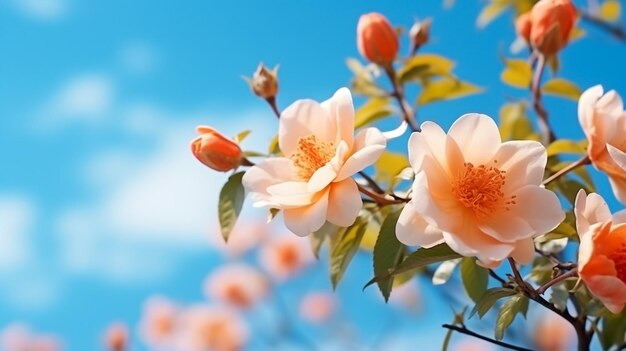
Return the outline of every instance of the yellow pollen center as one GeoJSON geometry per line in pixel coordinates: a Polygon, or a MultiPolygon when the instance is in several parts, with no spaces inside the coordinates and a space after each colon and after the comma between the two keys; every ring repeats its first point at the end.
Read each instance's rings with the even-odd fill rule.
{"type": "Polygon", "coordinates": [[[464,163],[464,168],[456,179],[452,183],[452,192],[458,200],[467,208],[472,210],[477,217],[485,217],[495,212],[498,208],[503,207],[508,211],[510,205],[514,205],[516,196],[512,196],[509,201],[504,201],[505,195],[502,190],[506,180],[505,171],[501,171],[497,167],[483,165],[475,166],[471,163],[464,163]]]}
{"type": "Polygon", "coordinates": [[[335,148],[333,142],[326,142],[319,140],[314,134],[299,138],[296,151],[292,154],[291,158],[297,170],[297,177],[303,180],[309,180],[313,174],[331,160],[335,153],[335,148]]]}

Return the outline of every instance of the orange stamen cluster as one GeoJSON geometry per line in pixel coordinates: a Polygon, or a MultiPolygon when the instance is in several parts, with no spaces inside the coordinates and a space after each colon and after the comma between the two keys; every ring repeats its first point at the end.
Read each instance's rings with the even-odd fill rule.
{"type": "Polygon", "coordinates": [[[515,195],[509,201],[503,202],[505,195],[502,190],[506,180],[505,176],[506,172],[500,170],[496,167],[483,165],[475,166],[471,163],[464,163],[464,168],[456,179],[452,183],[452,192],[456,197],[466,208],[470,209],[475,213],[477,217],[485,217],[491,214],[504,205],[504,208],[508,210],[508,205],[515,205],[515,195]]]}
{"type": "Polygon", "coordinates": [[[292,155],[291,157],[297,170],[297,176],[302,180],[309,180],[313,174],[331,160],[335,153],[335,148],[333,142],[326,142],[319,140],[314,134],[299,138],[296,151],[292,155]]]}

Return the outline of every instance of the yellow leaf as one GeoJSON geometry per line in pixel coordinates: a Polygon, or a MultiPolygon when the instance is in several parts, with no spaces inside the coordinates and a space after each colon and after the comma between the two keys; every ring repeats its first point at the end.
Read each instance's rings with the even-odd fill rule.
{"type": "Polygon", "coordinates": [[[577,26],[571,30],[568,41],[571,42],[582,38],[586,35],[586,31],[583,29],[577,26]]]}
{"type": "Polygon", "coordinates": [[[526,113],[526,105],[523,103],[510,103],[502,106],[500,110],[500,132],[502,140],[516,140],[531,139],[536,140],[532,125],[526,113]]]}
{"type": "Polygon", "coordinates": [[[392,115],[395,111],[390,105],[390,98],[386,97],[373,97],[366,103],[356,111],[355,124],[355,128],[360,128],[376,121],[392,115]]]}
{"type": "Polygon", "coordinates": [[[444,76],[449,75],[454,67],[455,63],[449,59],[440,55],[430,54],[421,54],[410,58],[404,64],[398,71],[397,75],[401,83],[409,81],[413,81],[421,79],[422,77],[426,77],[434,75],[439,75],[444,76]]]}
{"type": "Polygon", "coordinates": [[[532,69],[530,65],[525,60],[517,59],[505,59],[505,64],[506,66],[500,77],[503,82],[511,86],[525,89],[529,87],[532,81],[532,69]]]}
{"type": "Polygon", "coordinates": [[[368,251],[373,251],[379,233],[380,225],[378,225],[376,221],[371,221],[367,228],[363,237],[360,244],[360,249],[368,251]]]}
{"type": "Polygon", "coordinates": [[[583,154],[587,151],[577,142],[571,140],[563,139],[559,139],[550,144],[546,149],[548,156],[552,156],[560,154],[583,154]]]}
{"type": "Polygon", "coordinates": [[[385,151],[380,157],[375,164],[376,174],[376,179],[384,181],[391,181],[406,168],[410,166],[408,160],[404,154],[385,151]]]}
{"type": "Polygon", "coordinates": [[[534,0],[515,0],[513,3],[514,6],[516,11],[516,15],[518,16],[531,10],[536,1],[534,0]]]}
{"type": "Polygon", "coordinates": [[[470,83],[461,81],[454,78],[444,78],[439,80],[430,82],[426,85],[424,87],[418,99],[418,104],[422,105],[438,101],[452,99],[462,97],[464,96],[481,92],[481,88],[470,83]]]}
{"type": "Polygon", "coordinates": [[[565,79],[558,78],[551,79],[543,85],[542,90],[544,94],[553,95],[574,100],[577,101],[582,93],[582,92],[578,86],[572,82],[565,79]]]}
{"type": "Polygon", "coordinates": [[[276,135],[271,141],[268,148],[269,154],[274,155],[280,155],[281,153],[279,146],[278,139],[278,135],[276,135]]]}
{"type": "Polygon", "coordinates": [[[512,4],[506,1],[501,1],[493,0],[492,2],[483,8],[478,17],[476,23],[479,28],[483,28],[486,26],[497,17],[512,4]]]}
{"type": "Polygon", "coordinates": [[[598,16],[604,20],[612,22],[612,21],[616,21],[620,18],[621,14],[621,3],[617,0],[606,0],[601,6],[599,10],[598,16]]]}

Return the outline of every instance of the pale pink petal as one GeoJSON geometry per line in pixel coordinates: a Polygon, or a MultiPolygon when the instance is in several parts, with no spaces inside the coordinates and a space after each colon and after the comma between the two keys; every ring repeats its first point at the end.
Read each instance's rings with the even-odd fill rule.
{"type": "Polygon", "coordinates": [[[617,212],[613,214],[612,218],[612,222],[615,224],[619,224],[626,223],[626,209],[617,212]]]}
{"type": "Polygon", "coordinates": [[[329,193],[327,221],[341,227],[347,227],[353,224],[357,217],[362,207],[362,201],[355,180],[348,178],[340,182],[333,183],[330,188],[329,193]]]}
{"type": "Polygon", "coordinates": [[[310,192],[316,192],[321,190],[330,184],[336,177],[337,173],[332,163],[329,163],[317,170],[312,176],[307,183],[307,190],[310,192]]]}
{"type": "Polygon", "coordinates": [[[435,227],[429,225],[415,210],[412,204],[408,202],[403,209],[398,219],[396,227],[396,235],[398,240],[403,243],[410,246],[419,246],[429,248],[441,243],[444,242],[442,232],[435,227]]]}
{"type": "MultiPolygon", "coordinates": [[[[578,254],[578,258],[579,272],[582,272],[587,264],[593,256],[595,250],[593,238],[592,234],[587,235],[588,231],[583,233],[579,232],[580,240],[579,250],[578,254]]],[[[594,228],[602,225],[601,223],[597,223],[590,226],[590,230],[594,229],[594,228]]]]}
{"type": "Polygon", "coordinates": [[[409,161],[412,167],[416,172],[422,169],[422,162],[425,157],[431,157],[443,164],[447,170],[446,153],[445,154],[447,136],[440,126],[433,122],[427,121],[421,125],[422,133],[411,133],[408,144],[408,155],[409,161]]]}
{"type": "Polygon", "coordinates": [[[606,145],[609,155],[610,155],[612,160],[625,172],[626,172],[626,153],[610,144],[606,145]]]}
{"type": "Polygon", "coordinates": [[[624,105],[621,97],[615,90],[611,90],[598,99],[596,107],[600,109],[603,113],[607,114],[612,117],[619,116],[624,112],[624,105]]]}
{"type": "Polygon", "coordinates": [[[579,122],[585,133],[588,136],[594,125],[594,107],[599,98],[603,95],[603,87],[599,84],[588,89],[583,92],[579,99],[578,108],[578,112],[579,122]]]}
{"type": "Polygon", "coordinates": [[[521,264],[526,264],[531,262],[534,256],[535,252],[534,240],[531,238],[521,240],[516,243],[514,248],[510,255],[515,261],[521,264]]]}
{"type": "Polygon", "coordinates": [[[386,139],[378,129],[374,128],[368,128],[361,131],[356,137],[354,144],[354,150],[357,150],[346,161],[336,178],[335,181],[340,181],[345,179],[362,170],[375,162],[385,150],[386,146],[386,139]]]}
{"type": "Polygon", "coordinates": [[[609,175],[609,182],[610,184],[615,197],[623,204],[626,204],[626,175],[622,177],[609,175]]]}
{"type": "Polygon", "coordinates": [[[507,258],[514,249],[513,245],[502,243],[483,233],[474,226],[468,226],[466,231],[462,235],[458,235],[447,232],[443,232],[443,237],[452,250],[464,256],[470,257],[475,256],[488,267],[492,267],[494,262],[502,261],[507,258]]]}
{"type": "Polygon", "coordinates": [[[583,188],[577,194],[574,207],[574,211],[576,219],[576,228],[579,236],[581,236],[588,232],[590,226],[597,223],[602,223],[611,220],[611,214],[608,205],[600,195],[595,193],[586,194],[583,188]]]}
{"type": "Polygon", "coordinates": [[[512,216],[491,216],[478,222],[479,228],[486,234],[502,242],[509,243],[514,243],[522,239],[531,237],[537,232],[524,219],[512,216]]]}
{"type": "Polygon", "coordinates": [[[328,114],[336,119],[337,131],[338,133],[336,137],[335,142],[342,140],[351,148],[353,143],[355,122],[355,113],[351,94],[349,89],[343,87],[338,90],[331,98],[321,103],[322,108],[326,110],[328,114]]]}
{"type": "Polygon", "coordinates": [[[547,161],[547,155],[545,147],[540,142],[530,141],[509,141],[502,143],[494,158],[494,166],[503,171],[506,171],[506,181],[504,191],[507,194],[516,189],[529,184],[540,185],[542,182],[547,161]]]}
{"type": "Polygon", "coordinates": [[[600,299],[608,310],[615,314],[620,313],[626,303],[626,284],[614,276],[593,276],[585,280],[585,283],[593,295],[600,299]]]}
{"type": "Polygon", "coordinates": [[[448,132],[448,136],[454,139],[463,153],[466,162],[470,162],[476,165],[485,164],[489,162],[497,152],[501,142],[500,134],[497,125],[489,116],[473,113],[461,116],[458,120],[454,122],[448,132]]]}
{"type": "Polygon", "coordinates": [[[283,211],[285,223],[288,229],[298,236],[306,236],[320,229],[325,222],[328,210],[328,203],[329,193],[327,189],[321,193],[319,198],[315,202],[308,206],[289,209],[283,211]]]}
{"type": "Polygon", "coordinates": [[[254,202],[265,203],[269,202],[270,195],[267,191],[267,188],[273,185],[287,181],[291,181],[295,172],[292,161],[286,158],[276,157],[278,158],[269,158],[247,170],[243,177],[242,182],[245,188],[252,193],[252,198],[254,202]]]}
{"type": "Polygon", "coordinates": [[[316,200],[317,193],[309,191],[307,183],[298,181],[288,181],[281,183],[272,185],[267,188],[267,192],[269,195],[268,201],[279,205],[281,209],[285,209],[293,207],[305,206],[310,204],[316,200]]]}
{"type": "MultiPolygon", "coordinates": [[[[455,197],[448,191],[446,197],[442,196],[413,196],[412,201],[414,209],[429,223],[442,231],[446,231],[455,232],[464,229],[464,216],[465,210],[455,197]]],[[[414,194],[430,194],[432,190],[430,185],[435,181],[442,181],[443,177],[437,177],[435,174],[436,167],[428,167],[430,175],[423,171],[416,174],[412,188],[414,194]]],[[[432,163],[432,159],[427,158],[425,164],[432,163]]],[[[441,195],[436,192],[435,195],[441,195]]]]}
{"type": "Polygon", "coordinates": [[[509,208],[502,213],[503,216],[512,216],[521,218],[527,222],[534,230],[536,235],[541,235],[549,232],[558,226],[565,218],[565,214],[561,207],[560,201],[555,193],[541,187],[533,185],[528,185],[515,192],[516,198],[514,199],[516,203],[506,206],[509,208]]]}
{"type": "Polygon", "coordinates": [[[336,143],[337,127],[335,117],[329,115],[325,109],[320,106],[320,104],[312,100],[298,100],[291,105],[281,113],[278,136],[279,146],[285,156],[289,157],[296,151],[299,139],[311,135],[315,135],[320,141],[336,143]]]}

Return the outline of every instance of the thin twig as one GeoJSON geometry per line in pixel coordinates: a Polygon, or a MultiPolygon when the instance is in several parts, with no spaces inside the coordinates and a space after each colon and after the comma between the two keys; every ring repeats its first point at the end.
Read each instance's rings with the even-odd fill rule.
{"type": "Polygon", "coordinates": [[[531,86],[533,101],[533,106],[536,113],[537,113],[539,126],[544,144],[547,145],[557,139],[553,131],[550,126],[547,111],[543,105],[541,93],[541,87],[540,87],[543,74],[545,69],[546,59],[543,54],[538,54],[537,63],[531,86]]]}
{"type": "Polygon", "coordinates": [[[279,118],[281,113],[277,106],[275,97],[269,97],[265,99],[270,106],[276,117],[279,118]]]}
{"type": "Polygon", "coordinates": [[[378,183],[363,171],[359,171],[358,173],[368,184],[375,192],[382,194],[386,192],[377,184],[378,183]]]}
{"type": "Polygon", "coordinates": [[[589,155],[585,155],[578,160],[572,163],[566,167],[562,169],[543,181],[541,185],[547,185],[563,176],[568,173],[579,167],[590,163],[589,155]]]}
{"type": "Polygon", "coordinates": [[[582,20],[586,21],[595,26],[610,33],[612,36],[621,41],[626,41],[626,32],[622,26],[611,23],[604,20],[590,13],[581,11],[580,14],[582,20]]]}
{"type": "Polygon", "coordinates": [[[573,269],[569,271],[558,276],[547,282],[536,290],[536,291],[539,295],[543,295],[547,289],[556,284],[568,278],[576,276],[578,275],[577,269],[573,269]]]}
{"type": "Polygon", "coordinates": [[[372,199],[380,206],[384,206],[388,205],[399,204],[408,202],[408,200],[390,199],[385,196],[385,194],[379,194],[357,183],[357,186],[360,192],[368,196],[372,199]]]}
{"type": "Polygon", "coordinates": [[[393,88],[393,92],[391,94],[397,101],[400,107],[402,115],[403,120],[406,121],[409,126],[413,131],[417,132],[421,132],[420,128],[416,121],[415,113],[410,104],[405,99],[403,86],[398,82],[395,70],[391,64],[384,66],[384,69],[391,83],[393,88]]]}
{"type": "Polygon", "coordinates": [[[509,283],[502,278],[494,271],[491,269],[488,270],[490,276],[495,279],[499,282],[500,282],[503,287],[507,285],[509,283]]]}
{"type": "Polygon", "coordinates": [[[460,333],[480,339],[494,344],[503,347],[513,350],[522,351],[533,351],[530,349],[514,345],[501,341],[490,338],[472,331],[463,326],[458,326],[447,324],[443,324],[442,327],[448,329],[456,331],[460,333]]]}

